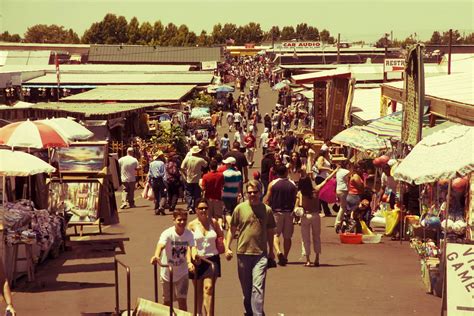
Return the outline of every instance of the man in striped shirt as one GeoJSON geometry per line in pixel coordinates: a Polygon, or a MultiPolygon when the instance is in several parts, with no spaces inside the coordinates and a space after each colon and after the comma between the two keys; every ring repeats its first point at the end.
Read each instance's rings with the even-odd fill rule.
{"type": "Polygon", "coordinates": [[[241,172],[237,170],[236,165],[236,158],[228,156],[225,160],[221,161],[226,164],[227,168],[223,173],[224,179],[224,185],[222,195],[222,201],[224,202],[226,219],[228,225],[230,225],[230,221],[232,217],[233,212],[238,203],[238,200],[241,195],[242,180],[242,176],[241,172]]]}

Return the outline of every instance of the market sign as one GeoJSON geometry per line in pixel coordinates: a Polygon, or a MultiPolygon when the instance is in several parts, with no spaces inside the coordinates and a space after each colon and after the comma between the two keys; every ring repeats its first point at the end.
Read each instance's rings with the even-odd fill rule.
{"type": "Polygon", "coordinates": [[[405,68],[405,59],[385,59],[384,62],[384,72],[404,72],[405,68]]]}
{"type": "Polygon", "coordinates": [[[292,41],[290,42],[283,42],[275,48],[284,49],[291,49],[295,48],[302,49],[308,49],[319,48],[323,47],[321,42],[308,41],[300,42],[292,41]]]}
{"type": "Polygon", "coordinates": [[[448,242],[446,251],[447,277],[447,311],[448,315],[473,315],[474,311],[474,245],[449,243],[448,242]]]}

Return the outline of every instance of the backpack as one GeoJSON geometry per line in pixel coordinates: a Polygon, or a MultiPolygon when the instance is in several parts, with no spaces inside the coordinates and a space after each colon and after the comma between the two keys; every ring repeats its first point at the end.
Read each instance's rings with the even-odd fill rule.
{"type": "Polygon", "coordinates": [[[169,183],[179,182],[180,178],[180,174],[177,163],[174,161],[169,161],[166,165],[166,178],[169,183]]]}

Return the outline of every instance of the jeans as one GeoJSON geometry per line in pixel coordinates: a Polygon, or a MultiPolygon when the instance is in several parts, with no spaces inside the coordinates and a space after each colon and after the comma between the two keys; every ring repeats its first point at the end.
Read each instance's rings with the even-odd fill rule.
{"type": "Polygon", "coordinates": [[[152,187],[155,198],[155,205],[154,209],[157,210],[164,210],[166,202],[166,195],[165,188],[166,190],[165,184],[162,177],[158,178],[150,178],[150,182],[152,187]]]}
{"type": "Polygon", "coordinates": [[[304,252],[308,257],[311,253],[311,241],[312,241],[315,254],[321,254],[321,240],[320,236],[321,232],[321,219],[319,213],[307,213],[302,216],[301,221],[301,234],[304,248],[304,252]]]}
{"type": "Polygon", "coordinates": [[[178,182],[166,182],[167,193],[168,197],[168,203],[170,212],[172,212],[175,210],[179,196],[179,192],[181,184],[178,182]]]}
{"type": "Polygon", "coordinates": [[[346,211],[347,207],[347,198],[348,192],[346,191],[336,191],[336,192],[340,206],[335,222],[335,226],[339,225],[341,222],[346,211]]]}
{"type": "Polygon", "coordinates": [[[358,206],[361,200],[359,195],[355,194],[348,194],[347,197],[346,202],[347,200],[347,206],[346,206],[348,211],[352,211],[356,209],[358,206]]]}
{"type": "Polygon", "coordinates": [[[198,183],[185,183],[185,197],[187,205],[187,209],[190,210],[194,211],[195,205],[196,207],[195,202],[201,195],[201,188],[200,188],[198,183]]]}
{"type": "Polygon", "coordinates": [[[264,315],[264,301],[265,283],[268,260],[265,255],[249,255],[237,254],[238,270],[238,274],[243,294],[243,299],[245,311],[245,315],[260,316],[264,315]]]}
{"type": "Polygon", "coordinates": [[[135,206],[134,199],[134,194],[136,182],[123,182],[122,185],[122,189],[121,200],[123,205],[124,205],[128,204],[130,208],[135,206]]]}

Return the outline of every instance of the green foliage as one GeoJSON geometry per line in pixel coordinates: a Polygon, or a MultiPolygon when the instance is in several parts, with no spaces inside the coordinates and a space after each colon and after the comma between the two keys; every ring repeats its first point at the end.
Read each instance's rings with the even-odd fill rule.
{"type": "Polygon", "coordinates": [[[21,41],[21,37],[17,34],[10,34],[8,33],[10,32],[6,31],[1,34],[0,35],[0,41],[9,42],[19,42],[21,41]]]}
{"type": "Polygon", "coordinates": [[[211,107],[211,112],[213,109],[214,101],[213,97],[207,94],[199,93],[191,102],[191,106],[192,108],[197,107],[211,107]]]}
{"type": "Polygon", "coordinates": [[[25,42],[36,43],[65,43],[76,44],[80,42],[78,35],[71,29],[67,30],[62,26],[54,25],[37,24],[27,29],[26,33],[24,35],[25,42]]]}
{"type": "Polygon", "coordinates": [[[150,139],[151,142],[156,149],[160,149],[168,152],[173,151],[177,152],[179,155],[184,156],[186,153],[186,139],[184,130],[178,125],[171,125],[170,131],[163,129],[160,124],[158,124],[155,135],[153,135],[150,139]]]}

